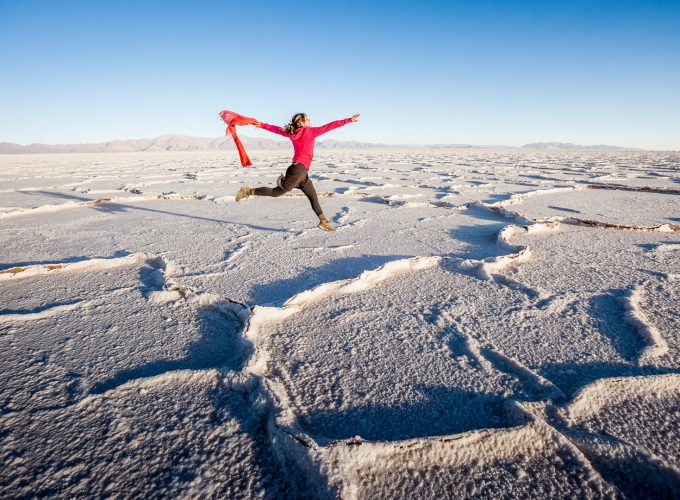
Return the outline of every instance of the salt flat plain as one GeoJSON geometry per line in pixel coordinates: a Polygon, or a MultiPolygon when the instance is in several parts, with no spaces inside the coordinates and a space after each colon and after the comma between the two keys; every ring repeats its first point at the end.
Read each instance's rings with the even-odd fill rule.
{"type": "Polygon", "coordinates": [[[513,150],[359,150],[317,152],[311,173],[326,214],[339,228],[334,234],[320,231],[307,199],[297,190],[278,199],[253,197],[236,204],[233,197],[242,183],[271,186],[290,163],[290,151],[251,152],[255,168],[238,167],[234,152],[0,156],[0,423],[2,496],[271,497],[411,498],[512,497],[678,497],[680,478],[680,152],[544,152],[513,150]]]}

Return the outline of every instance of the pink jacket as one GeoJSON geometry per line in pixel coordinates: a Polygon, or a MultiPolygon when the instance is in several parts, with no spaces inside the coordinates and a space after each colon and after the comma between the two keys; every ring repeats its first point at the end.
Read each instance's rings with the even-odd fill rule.
{"type": "Polygon", "coordinates": [[[351,118],[341,119],[334,121],[319,127],[301,127],[293,134],[289,134],[280,127],[261,122],[260,127],[271,132],[287,137],[292,141],[294,149],[294,155],[292,161],[303,164],[308,171],[312,161],[315,142],[315,138],[329,131],[347,124],[351,122],[351,118]]]}

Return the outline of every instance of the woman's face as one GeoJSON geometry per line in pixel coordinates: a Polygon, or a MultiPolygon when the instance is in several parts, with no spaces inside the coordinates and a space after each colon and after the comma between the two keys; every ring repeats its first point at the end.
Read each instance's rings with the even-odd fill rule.
{"type": "Polygon", "coordinates": [[[305,116],[303,123],[303,126],[309,127],[312,126],[311,119],[310,121],[309,117],[305,116]]]}

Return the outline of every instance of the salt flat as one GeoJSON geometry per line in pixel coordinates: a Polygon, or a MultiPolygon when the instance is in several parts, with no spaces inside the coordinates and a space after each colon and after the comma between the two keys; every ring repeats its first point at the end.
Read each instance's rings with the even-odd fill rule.
{"type": "Polygon", "coordinates": [[[236,204],[233,197],[242,183],[271,186],[290,163],[289,151],[251,152],[255,168],[241,169],[233,152],[0,156],[0,388],[1,487],[4,496],[275,497],[370,498],[459,497],[674,497],[680,489],[680,156],[679,152],[544,152],[512,150],[358,150],[317,151],[311,173],[326,214],[339,229],[333,234],[319,230],[307,199],[297,190],[278,199],[253,197],[236,204]]]}

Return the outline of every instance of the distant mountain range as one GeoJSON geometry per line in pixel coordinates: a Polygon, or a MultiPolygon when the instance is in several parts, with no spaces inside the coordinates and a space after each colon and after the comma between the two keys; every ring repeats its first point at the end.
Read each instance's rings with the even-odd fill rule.
{"type": "MultiPolygon", "coordinates": [[[[149,139],[114,140],[105,142],[85,144],[70,144],[54,145],[37,143],[26,145],[4,142],[0,143],[0,154],[34,153],[98,153],[131,152],[196,151],[211,151],[235,149],[233,140],[224,136],[208,138],[169,134],[149,139]]],[[[480,146],[464,144],[394,145],[353,141],[338,141],[332,140],[317,141],[316,147],[322,149],[350,149],[416,147],[423,148],[488,148],[497,149],[502,148],[515,149],[507,146],[480,146]]],[[[548,143],[541,142],[523,145],[522,149],[561,150],[601,150],[608,151],[633,150],[631,148],[604,145],[584,146],[567,143],[552,142],[548,143]]],[[[287,141],[239,136],[246,150],[266,150],[289,149],[291,144],[287,141]]]]}
{"type": "MultiPolygon", "coordinates": [[[[212,138],[168,134],[154,138],[142,139],[116,140],[98,143],[80,144],[68,144],[54,145],[37,143],[22,145],[6,142],[0,142],[0,154],[33,153],[101,153],[124,152],[202,151],[211,151],[235,149],[233,140],[224,136],[212,138]]],[[[263,138],[255,138],[238,135],[246,150],[267,150],[290,149],[290,142],[263,138]]],[[[338,149],[388,147],[383,144],[348,141],[325,140],[317,141],[316,148],[338,149]]]]}
{"type": "MultiPolygon", "coordinates": [[[[36,143],[27,145],[20,145],[12,143],[0,143],[0,153],[96,153],[119,152],[152,152],[175,151],[206,151],[230,149],[235,149],[233,140],[224,136],[213,138],[207,138],[168,134],[154,138],[144,139],[116,140],[98,143],[53,145],[36,143]]],[[[283,142],[269,139],[252,138],[240,136],[242,142],[247,150],[266,149],[279,149],[286,146],[283,142]]]]}
{"type": "Polygon", "coordinates": [[[638,149],[608,145],[588,145],[586,146],[569,143],[555,142],[539,142],[537,143],[532,143],[521,146],[522,148],[531,149],[548,149],[571,150],[592,150],[615,151],[630,151],[638,149]]]}

